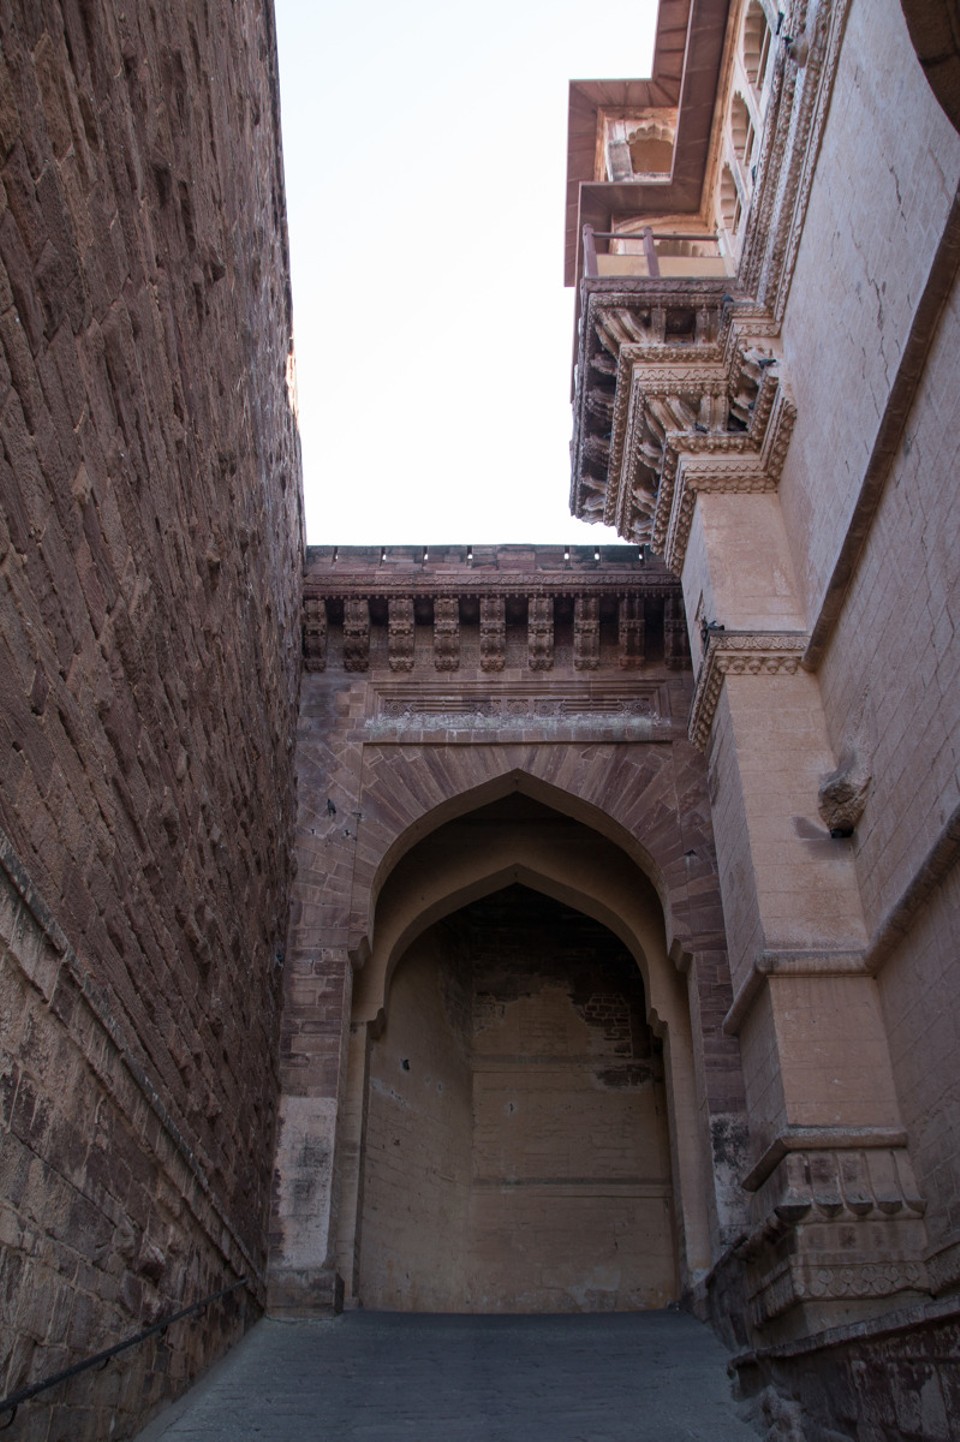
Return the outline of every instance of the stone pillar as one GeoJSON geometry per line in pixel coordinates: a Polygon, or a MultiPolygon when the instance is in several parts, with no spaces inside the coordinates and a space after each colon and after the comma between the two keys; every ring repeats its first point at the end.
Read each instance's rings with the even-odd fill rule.
{"type": "Polygon", "coordinates": [[[752,1320],[768,1341],[810,1332],[887,1307],[891,1296],[923,1288],[925,1231],[900,1117],[877,987],[864,962],[865,927],[850,843],[833,838],[817,816],[819,783],[834,767],[817,680],[800,666],[807,640],[777,495],[714,490],[697,493],[682,572],[692,651],[699,666],[690,737],[707,750],[714,823],[735,1001],[725,1026],[740,1039],[751,1131],[751,1165],[742,1182],[753,1195],[753,1231],[739,1252],[747,1260],[752,1320]]]}
{"type": "Polygon", "coordinates": [[[346,1069],[352,990],[352,968],[346,947],[329,947],[293,960],[287,987],[284,1022],[284,1088],[280,1106],[275,1171],[268,1309],[273,1315],[308,1315],[340,1308],[343,1285],[335,1266],[335,1218],[340,1179],[340,1162],[336,1148],[338,1105],[346,1069]]]}

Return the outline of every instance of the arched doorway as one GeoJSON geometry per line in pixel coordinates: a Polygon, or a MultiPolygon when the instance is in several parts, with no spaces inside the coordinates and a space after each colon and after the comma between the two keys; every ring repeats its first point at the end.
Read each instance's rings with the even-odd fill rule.
{"type": "Polygon", "coordinates": [[[562,1312],[624,1310],[664,1306],[678,1295],[662,1050],[647,1023],[643,981],[633,957],[606,926],[516,882],[466,906],[431,927],[411,946],[394,973],[383,1027],[370,1050],[359,1245],[359,1291],[366,1306],[393,1310],[562,1312]]]}
{"type": "Polygon", "coordinates": [[[518,1311],[612,1310],[664,1306],[701,1272],[709,1244],[703,1146],[684,980],[667,956],[662,906],[651,882],[625,852],[582,822],[518,792],[447,822],[406,851],[380,889],[369,958],[357,978],[339,1152],[343,1161],[337,1265],[350,1296],[371,1307],[435,1310],[518,1311]]]}

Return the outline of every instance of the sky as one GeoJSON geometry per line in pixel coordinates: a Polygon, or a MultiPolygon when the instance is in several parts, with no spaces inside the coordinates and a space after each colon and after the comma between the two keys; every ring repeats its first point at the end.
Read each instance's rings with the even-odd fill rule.
{"type": "Polygon", "coordinates": [[[613,543],[616,532],[574,520],[569,513],[570,378],[573,341],[573,292],[562,287],[568,80],[649,76],[657,0],[606,0],[594,11],[580,0],[446,0],[276,0],[283,138],[294,305],[294,331],[308,537],[310,544],[421,545],[509,542],[613,543]]]}

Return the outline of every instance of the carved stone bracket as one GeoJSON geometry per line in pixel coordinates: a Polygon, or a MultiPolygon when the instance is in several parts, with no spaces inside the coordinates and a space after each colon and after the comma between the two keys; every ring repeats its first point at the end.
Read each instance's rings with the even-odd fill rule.
{"type": "Polygon", "coordinates": [[[645,622],[643,602],[641,598],[622,597],[619,604],[619,664],[622,669],[635,669],[643,665],[645,654],[645,622]]]}
{"type": "Polygon", "coordinates": [[[502,596],[487,596],[480,599],[480,658],[481,668],[485,671],[500,671],[504,669],[506,652],[506,622],[505,601],[502,596]]]}
{"type": "Polygon", "coordinates": [[[589,670],[598,669],[600,658],[600,606],[598,597],[579,596],[575,598],[574,611],[574,637],[573,641],[574,667],[578,670],[589,670]]]}
{"type": "Polygon", "coordinates": [[[458,670],[460,662],[460,632],[459,601],[454,597],[438,597],[434,603],[434,650],[435,666],[437,670],[446,671],[458,670]]]}
{"type": "Polygon", "coordinates": [[[753,1325],[766,1327],[799,1304],[824,1309],[820,1323],[830,1321],[830,1304],[863,1301],[926,1289],[924,1199],[919,1192],[906,1146],[879,1133],[836,1135],[818,1147],[814,1137],[802,1151],[789,1148],[756,1193],[754,1209],[760,1221],[736,1251],[747,1266],[753,1325]]]}
{"type": "Polygon", "coordinates": [[[771,490],[778,484],[796,413],[780,374],[781,364],[774,350],[757,343],[767,330],[752,307],[715,292],[700,294],[689,281],[684,292],[675,285],[662,293],[589,293],[579,360],[571,503],[574,514],[614,526],[625,540],[646,543],[667,555],[671,570],[681,570],[696,490],[771,490]],[[661,338],[657,319],[661,311],[668,319],[661,338]],[[676,333],[683,323],[689,326],[685,337],[676,333]]]}
{"type": "Polygon", "coordinates": [[[343,649],[345,671],[367,671],[369,663],[370,633],[370,621],[369,600],[365,597],[347,599],[344,604],[343,649]]]}
{"type": "Polygon", "coordinates": [[[807,633],[728,632],[714,631],[709,634],[706,651],[697,680],[688,728],[689,739],[701,750],[706,746],[724,679],[726,674],[795,674],[799,668],[807,641],[807,633]]]}
{"type": "Polygon", "coordinates": [[[529,667],[534,670],[552,670],[554,658],[554,603],[552,597],[542,596],[530,596],[528,603],[528,641],[529,667]]]}
{"type": "Polygon", "coordinates": [[[303,648],[304,670],[316,672],[323,671],[326,665],[327,628],[326,606],[322,597],[309,596],[304,598],[303,613],[303,648]]]}
{"type": "Polygon", "coordinates": [[[388,602],[388,644],[389,666],[392,671],[411,671],[414,665],[415,627],[414,604],[412,597],[391,597],[388,602]]]}
{"type": "Polygon", "coordinates": [[[689,641],[682,604],[678,597],[668,597],[665,602],[664,613],[664,657],[666,666],[670,669],[682,669],[689,665],[690,661],[689,641]]]}

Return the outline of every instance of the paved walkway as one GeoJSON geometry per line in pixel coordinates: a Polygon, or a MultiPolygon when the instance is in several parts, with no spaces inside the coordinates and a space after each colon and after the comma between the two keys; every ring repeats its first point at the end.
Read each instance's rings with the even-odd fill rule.
{"type": "Polygon", "coordinates": [[[692,1318],[673,1312],[584,1316],[433,1316],[355,1311],[337,1318],[299,1322],[264,1320],[184,1398],[142,1431],[138,1442],[356,1442],[627,1442],[755,1442],[758,1436],[738,1417],[725,1370],[726,1354],[711,1332],[692,1318]]]}

